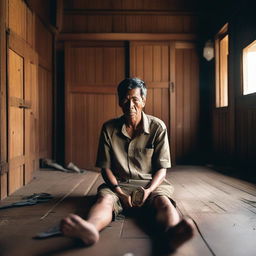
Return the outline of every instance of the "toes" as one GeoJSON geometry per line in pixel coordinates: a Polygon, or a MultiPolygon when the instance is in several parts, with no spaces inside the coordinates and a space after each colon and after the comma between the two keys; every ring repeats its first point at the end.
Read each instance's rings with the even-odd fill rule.
{"type": "Polygon", "coordinates": [[[74,222],[73,223],[79,224],[84,221],[80,216],[72,214],[69,215],[70,219],[74,222]]]}
{"type": "Polygon", "coordinates": [[[75,223],[69,218],[71,217],[67,217],[63,219],[62,219],[60,223],[60,229],[62,233],[65,233],[71,230],[75,227],[75,223]]]}
{"type": "Polygon", "coordinates": [[[70,214],[70,215],[62,220],[60,225],[62,233],[70,237],[73,237],[81,239],[86,245],[91,245],[95,243],[99,240],[99,233],[95,226],[92,224],[84,220],[79,216],[78,215],[70,214]]]}

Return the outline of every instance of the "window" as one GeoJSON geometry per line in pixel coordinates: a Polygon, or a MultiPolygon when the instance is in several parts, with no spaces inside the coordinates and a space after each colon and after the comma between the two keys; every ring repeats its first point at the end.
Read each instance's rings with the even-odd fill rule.
{"type": "Polygon", "coordinates": [[[248,46],[243,49],[243,95],[251,94],[256,92],[256,40],[253,42],[248,46]]]}
{"type": "Polygon", "coordinates": [[[228,106],[228,65],[229,43],[229,37],[227,33],[227,23],[217,35],[215,41],[215,51],[216,59],[215,66],[216,64],[215,81],[215,90],[216,100],[215,100],[217,109],[218,108],[220,107],[224,107],[228,106]]]}

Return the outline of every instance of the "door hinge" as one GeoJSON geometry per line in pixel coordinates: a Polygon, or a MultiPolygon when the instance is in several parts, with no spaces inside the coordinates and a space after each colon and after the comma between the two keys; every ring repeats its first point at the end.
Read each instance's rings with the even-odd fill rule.
{"type": "Polygon", "coordinates": [[[8,162],[3,162],[5,161],[1,162],[0,163],[0,176],[4,174],[9,172],[9,167],[8,162]]]}

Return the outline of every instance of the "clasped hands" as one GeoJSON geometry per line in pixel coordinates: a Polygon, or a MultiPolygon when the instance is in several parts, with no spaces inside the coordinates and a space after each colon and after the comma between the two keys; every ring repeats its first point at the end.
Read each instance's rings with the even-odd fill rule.
{"type": "Polygon", "coordinates": [[[122,204],[124,208],[140,207],[144,204],[151,192],[150,189],[141,187],[140,186],[137,190],[133,191],[132,195],[129,195],[125,193],[119,193],[119,195],[118,195],[122,204]]]}

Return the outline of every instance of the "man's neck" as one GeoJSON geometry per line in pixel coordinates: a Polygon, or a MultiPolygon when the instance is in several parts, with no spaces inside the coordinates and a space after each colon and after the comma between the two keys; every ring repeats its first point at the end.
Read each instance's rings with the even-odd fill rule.
{"type": "Polygon", "coordinates": [[[126,117],[125,120],[126,127],[132,128],[134,131],[141,126],[140,125],[140,124],[142,120],[142,113],[139,117],[135,118],[126,117]]]}

